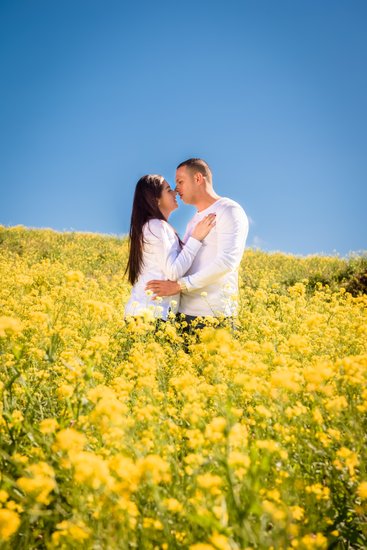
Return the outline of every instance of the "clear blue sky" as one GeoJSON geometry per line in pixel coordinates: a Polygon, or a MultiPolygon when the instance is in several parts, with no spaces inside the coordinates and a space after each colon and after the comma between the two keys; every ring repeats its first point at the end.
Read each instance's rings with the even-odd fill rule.
{"type": "MultiPolygon", "coordinates": [[[[0,224],[120,234],[128,232],[133,191],[138,178],[145,173],[161,173],[173,185],[176,164],[189,157],[202,156],[212,167],[216,192],[240,201],[252,221],[247,245],[299,254],[360,251],[367,248],[367,1],[361,0],[187,0],[181,3],[172,1],[74,0],[0,0],[0,224]]],[[[182,204],[169,220],[182,233],[194,209],[182,204]]]]}

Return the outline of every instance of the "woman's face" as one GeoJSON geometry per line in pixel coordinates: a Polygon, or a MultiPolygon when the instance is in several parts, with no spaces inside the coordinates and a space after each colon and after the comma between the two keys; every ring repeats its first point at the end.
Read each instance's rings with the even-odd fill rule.
{"type": "Polygon", "coordinates": [[[161,196],[158,201],[159,208],[164,216],[168,219],[168,217],[172,211],[178,208],[178,204],[176,198],[176,191],[170,187],[167,181],[164,180],[162,187],[162,191],[161,196]]]}

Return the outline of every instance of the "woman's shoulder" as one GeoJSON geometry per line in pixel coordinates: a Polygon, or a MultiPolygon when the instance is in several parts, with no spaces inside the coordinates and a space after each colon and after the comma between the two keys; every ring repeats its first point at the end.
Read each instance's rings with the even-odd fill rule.
{"type": "Polygon", "coordinates": [[[157,218],[153,218],[146,222],[143,228],[144,235],[147,236],[152,235],[158,237],[165,233],[170,233],[174,231],[169,224],[165,221],[157,218]]]}
{"type": "Polygon", "coordinates": [[[155,229],[163,229],[168,225],[166,221],[156,218],[152,218],[145,223],[143,227],[144,230],[155,229]]]}

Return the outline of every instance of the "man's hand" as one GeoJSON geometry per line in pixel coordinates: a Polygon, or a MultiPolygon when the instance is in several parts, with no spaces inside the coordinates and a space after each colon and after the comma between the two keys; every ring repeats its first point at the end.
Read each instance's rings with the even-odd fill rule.
{"type": "Polygon", "coordinates": [[[177,294],[179,294],[181,289],[179,284],[177,282],[168,280],[167,281],[159,280],[150,280],[146,286],[146,290],[150,290],[157,296],[171,296],[177,294]]]}

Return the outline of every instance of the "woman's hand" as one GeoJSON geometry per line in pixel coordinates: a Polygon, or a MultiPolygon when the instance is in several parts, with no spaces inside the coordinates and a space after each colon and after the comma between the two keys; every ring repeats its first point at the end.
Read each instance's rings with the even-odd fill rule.
{"type": "Polygon", "coordinates": [[[208,234],[215,225],[215,219],[216,215],[217,214],[213,213],[204,217],[201,221],[197,223],[191,235],[194,238],[200,241],[202,241],[208,234]]]}

